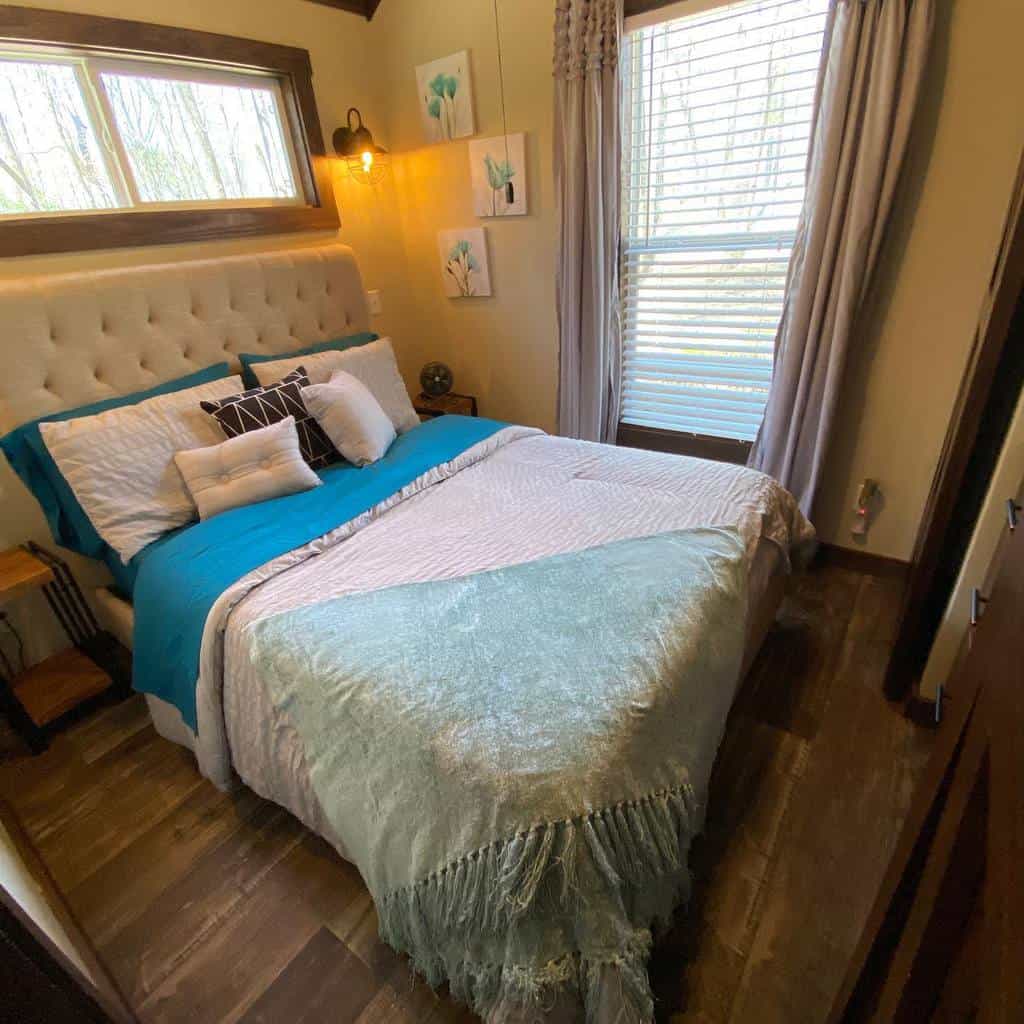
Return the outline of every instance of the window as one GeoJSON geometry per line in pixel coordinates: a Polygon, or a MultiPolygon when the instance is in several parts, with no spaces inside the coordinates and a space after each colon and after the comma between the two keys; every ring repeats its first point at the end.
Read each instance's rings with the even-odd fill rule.
{"type": "Polygon", "coordinates": [[[337,229],[339,223],[314,93],[309,52],[297,48],[210,33],[102,17],[0,4],[0,257],[162,243],[189,242],[287,232],[337,229]]]}
{"type": "Polygon", "coordinates": [[[623,373],[622,420],[625,427],[651,428],[747,443],[754,439],[764,413],[771,376],[774,338],[780,320],[787,268],[803,199],[813,103],[829,0],[744,0],[695,14],[626,31],[623,59],[624,108],[622,205],[623,373]]]}
{"type": "Polygon", "coordinates": [[[108,61],[83,57],[52,57],[24,52],[0,51],[0,217],[118,209],[146,209],[219,203],[229,205],[303,201],[297,181],[294,155],[286,135],[280,86],[274,77],[217,72],[171,64],[108,61]]]}

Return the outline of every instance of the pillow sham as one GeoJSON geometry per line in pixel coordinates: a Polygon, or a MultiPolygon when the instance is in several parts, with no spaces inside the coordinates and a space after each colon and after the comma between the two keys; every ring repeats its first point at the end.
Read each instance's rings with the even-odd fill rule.
{"type": "Polygon", "coordinates": [[[40,434],[40,424],[47,422],[60,422],[92,415],[116,408],[138,404],[143,401],[227,377],[229,373],[228,363],[222,362],[146,390],[122,396],[116,396],[73,409],[51,414],[22,425],[0,439],[0,447],[12,468],[41,507],[54,540],[57,544],[86,556],[118,563],[117,556],[97,532],[52,458],[40,434]]]}
{"type": "Polygon", "coordinates": [[[384,456],[396,438],[394,425],[371,392],[361,381],[345,371],[338,371],[328,383],[309,386],[302,390],[303,400],[328,437],[344,458],[357,466],[370,465],[384,456]]]}
{"type": "Polygon", "coordinates": [[[380,335],[370,332],[364,332],[310,345],[280,354],[257,354],[241,353],[239,357],[242,367],[242,380],[247,389],[270,381],[261,381],[253,371],[253,365],[261,363],[279,361],[286,358],[309,356],[330,351],[339,351],[366,344],[377,339],[380,335]]]}
{"type": "Polygon", "coordinates": [[[198,402],[226,397],[242,384],[238,375],[83,417],[39,424],[40,433],[49,453],[100,537],[113,548],[124,563],[159,536],[194,519],[197,512],[172,459],[175,451],[218,443],[222,439],[215,426],[198,408],[198,402]]]}
{"type": "Polygon", "coordinates": [[[301,390],[311,382],[301,366],[282,379],[271,385],[253,388],[218,400],[201,402],[201,408],[216,420],[225,435],[230,438],[274,424],[289,416],[294,418],[301,451],[305,460],[312,469],[321,469],[338,460],[338,453],[315,419],[311,416],[302,399],[301,390]]]}
{"type": "MultiPolygon", "coordinates": [[[[382,338],[373,342],[341,352],[331,352],[309,357],[308,364],[317,361],[312,368],[302,361],[308,372],[311,384],[325,383],[339,370],[343,370],[360,380],[371,392],[392,421],[396,431],[400,434],[419,425],[420,421],[414,410],[398,368],[390,338],[382,338]]],[[[252,367],[258,378],[265,383],[280,379],[284,375],[294,369],[299,360],[285,359],[260,364],[252,367]]]]}
{"type": "Polygon", "coordinates": [[[320,485],[320,480],[302,457],[294,416],[289,416],[274,424],[233,437],[214,446],[176,452],[174,460],[197,507],[200,519],[205,520],[232,509],[311,489],[320,485]]]}

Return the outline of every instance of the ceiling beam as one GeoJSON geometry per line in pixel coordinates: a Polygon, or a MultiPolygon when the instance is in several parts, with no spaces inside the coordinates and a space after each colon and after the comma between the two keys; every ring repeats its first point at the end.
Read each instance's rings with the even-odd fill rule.
{"type": "Polygon", "coordinates": [[[381,0],[309,0],[313,2],[363,16],[368,20],[372,18],[381,0]]]}

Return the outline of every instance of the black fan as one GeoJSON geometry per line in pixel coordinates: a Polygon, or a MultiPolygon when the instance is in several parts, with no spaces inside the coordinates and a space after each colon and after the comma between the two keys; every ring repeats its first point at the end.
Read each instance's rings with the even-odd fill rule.
{"type": "Polygon", "coordinates": [[[420,381],[424,394],[431,397],[439,397],[445,395],[453,388],[453,375],[451,369],[446,365],[440,362],[429,362],[421,369],[420,381]]]}

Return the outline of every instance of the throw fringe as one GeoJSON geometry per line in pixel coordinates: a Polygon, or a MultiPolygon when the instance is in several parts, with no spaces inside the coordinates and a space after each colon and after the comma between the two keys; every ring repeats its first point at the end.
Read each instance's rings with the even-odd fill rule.
{"type": "MultiPolygon", "coordinates": [[[[544,910],[574,914],[586,900],[585,885],[602,884],[619,895],[674,875],[678,894],[687,886],[686,852],[700,821],[692,789],[686,784],[572,818],[544,823],[475,850],[413,884],[389,892],[378,902],[381,936],[391,947],[409,954],[415,966],[434,987],[447,979],[452,993],[484,1017],[503,1005],[536,1010],[557,997],[561,989],[576,988],[591,1010],[603,968],[613,967],[643,1021],[651,1017],[651,999],[645,964],[651,937],[641,928],[625,946],[606,957],[591,958],[575,953],[544,965],[446,963],[443,954],[456,936],[464,949],[466,941],[506,931],[543,903],[544,910]]],[[[665,916],[673,910],[674,906],[659,908],[665,916]]]]}
{"type": "Polygon", "coordinates": [[[628,1020],[644,1021],[653,1020],[654,1005],[646,973],[646,963],[651,947],[651,936],[648,930],[638,930],[629,937],[622,950],[605,956],[586,957],[573,953],[535,968],[513,965],[461,963],[448,979],[451,996],[471,1007],[490,1024],[503,1024],[509,1018],[515,1022],[538,1020],[567,994],[582,999],[588,1007],[587,1020],[593,1022],[600,1000],[602,985],[615,984],[624,1001],[628,1020]]]}

